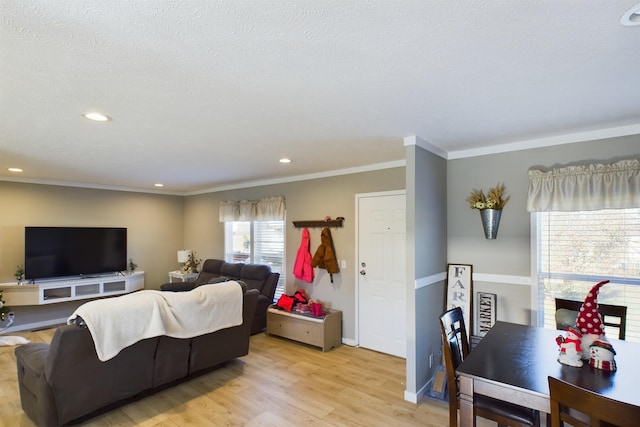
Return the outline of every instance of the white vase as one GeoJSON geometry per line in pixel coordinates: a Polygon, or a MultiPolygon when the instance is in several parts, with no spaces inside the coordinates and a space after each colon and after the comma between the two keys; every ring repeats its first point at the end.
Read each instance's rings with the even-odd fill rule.
{"type": "Polygon", "coordinates": [[[496,239],[502,210],[488,209],[481,209],[480,212],[484,233],[486,239],[496,239]]]}

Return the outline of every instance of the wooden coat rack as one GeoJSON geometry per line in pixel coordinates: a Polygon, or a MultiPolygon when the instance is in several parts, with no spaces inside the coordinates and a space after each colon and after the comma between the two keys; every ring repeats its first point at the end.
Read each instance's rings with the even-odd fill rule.
{"type": "Polygon", "coordinates": [[[307,227],[342,227],[343,225],[344,218],[336,219],[327,221],[323,220],[312,220],[292,221],[296,228],[307,227]]]}

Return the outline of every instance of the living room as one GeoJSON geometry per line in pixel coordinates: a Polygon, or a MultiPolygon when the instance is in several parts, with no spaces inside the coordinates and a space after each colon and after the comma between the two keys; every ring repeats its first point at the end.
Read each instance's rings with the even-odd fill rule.
{"type": "MultiPolygon", "coordinates": [[[[290,221],[328,216],[345,216],[344,227],[334,230],[332,235],[338,256],[346,261],[347,268],[341,272],[333,287],[326,278],[311,287],[311,296],[343,311],[343,341],[355,341],[355,255],[354,236],[355,194],[403,189],[411,186],[405,183],[414,179],[413,186],[425,185],[407,174],[408,167],[392,167],[383,169],[281,184],[267,185],[187,196],[175,196],[0,181],[0,201],[13,208],[4,210],[2,216],[2,235],[3,255],[0,282],[12,282],[16,266],[24,261],[24,227],[28,225],[107,226],[127,226],[129,234],[128,254],[145,273],[145,288],[156,289],[168,280],[167,272],[177,269],[176,249],[190,247],[202,258],[224,258],[224,225],[218,221],[219,203],[226,200],[258,199],[283,194],[287,203],[286,255],[287,293],[305,285],[290,274],[299,242],[299,232],[290,221]]],[[[439,260],[431,264],[415,259],[415,275],[407,283],[420,283],[420,279],[445,272],[447,262],[472,264],[475,275],[486,276],[485,281],[474,280],[474,290],[498,294],[497,319],[521,323],[530,323],[531,298],[530,215],[526,210],[527,186],[527,170],[536,165],[572,164],[587,161],[607,163],[620,159],[637,156],[640,137],[632,135],[446,161],[446,179],[432,183],[436,189],[446,188],[447,232],[445,246],[429,256],[439,260]],[[511,199],[505,208],[497,240],[485,240],[477,213],[468,207],[465,198],[472,188],[493,186],[497,182],[505,182],[511,199]]],[[[408,311],[415,304],[420,307],[428,303],[435,306],[431,312],[416,309],[415,316],[436,325],[428,329],[422,321],[414,327],[423,337],[424,348],[408,355],[407,360],[424,360],[440,346],[436,320],[444,305],[444,282],[415,289],[415,300],[408,303],[408,311]]],[[[73,303],[63,303],[44,311],[39,307],[16,307],[17,325],[67,317],[75,308],[73,303]]],[[[428,370],[422,365],[415,377],[416,393],[425,386],[430,377],[428,370]]],[[[408,145],[409,158],[414,158],[413,151],[427,152],[418,146],[408,145]]],[[[416,252],[427,250],[416,233],[416,252]]],[[[429,203],[416,194],[416,206],[429,203]]]]}
{"type": "MultiPolygon", "coordinates": [[[[292,226],[292,221],[341,216],[345,218],[344,227],[332,231],[338,257],[347,263],[332,285],[327,276],[310,287],[312,296],[343,312],[343,342],[357,345],[356,298],[355,194],[406,190],[407,201],[407,239],[412,249],[407,254],[407,296],[408,342],[406,391],[407,400],[417,400],[422,396],[433,372],[426,362],[431,354],[438,354],[440,341],[437,318],[444,306],[446,263],[472,264],[474,269],[474,290],[498,294],[497,319],[520,323],[531,323],[531,312],[534,305],[531,296],[531,216],[526,207],[529,169],[579,164],[606,163],[639,157],[640,133],[637,123],[624,126],[617,124],[591,131],[591,124],[570,127],[559,137],[547,139],[539,135],[550,135],[554,129],[537,129],[527,139],[515,136],[504,146],[488,145],[481,149],[453,150],[457,157],[447,156],[419,137],[431,140],[428,131],[415,137],[401,135],[391,138],[403,157],[309,175],[301,174],[272,181],[256,179],[238,185],[226,184],[183,194],[163,194],[161,190],[144,191],[88,184],[84,187],[59,180],[30,179],[27,174],[17,177],[3,173],[10,164],[4,164],[0,185],[0,201],[4,207],[0,217],[0,282],[11,282],[17,265],[24,262],[24,227],[32,225],[75,226],[115,226],[128,228],[128,254],[145,274],[145,288],[156,289],[168,280],[167,272],[177,269],[176,250],[187,248],[195,250],[199,258],[224,258],[224,225],[217,219],[221,201],[283,196],[286,200],[286,255],[287,293],[303,285],[290,274],[300,240],[299,230],[292,226]],[[465,200],[470,190],[491,187],[498,183],[504,183],[511,198],[504,210],[497,240],[485,240],[477,213],[469,208],[465,200]]],[[[37,307],[16,307],[16,326],[27,324],[38,325],[51,319],[63,319],[73,311],[73,304],[62,304],[45,309],[37,307]]],[[[11,145],[21,142],[7,139],[2,146],[3,160],[8,159],[11,145]]],[[[183,160],[177,158],[162,165],[169,171],[183,160]]],[[[183,175],[192,162],[187,157],[180,171],[183,175]]],[[[143,151],[134,160],[141,163],[147,159],[143,151]]],[[[217,160],[213,152],[210,168],[215,169],[217,160]]],[[[195,147],[189,156],[199,157],[195,147]]],[[[43,144],[44,150],[59,151],[43,144]]]]}

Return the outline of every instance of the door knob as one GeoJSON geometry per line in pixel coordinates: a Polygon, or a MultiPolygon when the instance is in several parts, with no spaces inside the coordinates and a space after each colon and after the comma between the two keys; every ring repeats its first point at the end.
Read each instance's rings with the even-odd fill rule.
{"type": "Polygon", "coordinates": [[[361,274],[359,275],[364,275],[362,276],[366,275],[366,270],[362,269],[359,273],[361,274]]]}

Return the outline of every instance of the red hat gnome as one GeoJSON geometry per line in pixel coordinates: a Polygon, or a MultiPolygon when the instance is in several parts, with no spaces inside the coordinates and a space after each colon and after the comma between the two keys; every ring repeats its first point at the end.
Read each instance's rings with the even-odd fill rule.
{"type": "MultiPolygon", "coordinates": [[[[598,283],[589,291],[580,309],[577,319],[576,325],[582,334],[582,349],[589,349],[592,343],[596,340],[604,336],[605,333],[601,315],[598,310],[597,297],[600,289],[604,284],[609,283],[609,280],[605,280],[598,283]]],[[[583,358],[587,359],[589,354],[587,351],[583,351],[583,358]]]]}

